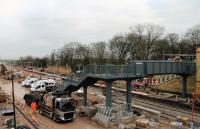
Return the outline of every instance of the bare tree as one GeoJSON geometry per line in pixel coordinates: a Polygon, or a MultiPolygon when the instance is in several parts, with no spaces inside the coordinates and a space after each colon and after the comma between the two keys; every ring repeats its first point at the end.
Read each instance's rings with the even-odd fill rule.
{"type": "Polygon", "coordinates": [[[166,38],[172,47],[176,47],[179,42],[179,35],[175,33],[171,33],[167,34],[166,38]]]}
{"type": "Polygon", "coordinates": [[[163,34],[164,30],[164,28],[158,25],[152,24],[146,24],[145,27],[146,34],[145,37],[146,42],[144,47],[146,48],[145,51],[145,59],[150,60],[152,57],[155,51],[157,40],[158,42],[158,38],[159,40],[163,34]]]}
{"type": "Polygon", "coordinates": [[[117,59],[118,59],[119,63],[124,63],[126,56],[129,51],[129,44],[126,40],[126,38],[121,34],[117,34],[119,35],[115,35],[110,41],[109,47],[112,53],[112,54],[116,55],[117,59]]]}
{"type": "Polygon", "coordinates": [[[133,60],[134,59],[143,59],[148,60],[152,59],[152,58],[156,53],[156,45],[158,41],[161,37],[163,35],[164,29],[164,28],[158,25],[152,24],[139,24],[131,28],[131,32],[127,34],[127,41],[129,42],[130,46],[130,52],[133,60]]]}
{"type": "Polygon", "coordinates": [[[178,45],[180,42],[179,35],[175,33],[168,33],[165,38],[169,44],[168,51],[171,51],[169,52],[174,53],[175,52],[176,53],[178,49],[178,45]]]}
{"type": "Polygon", "coordinates": [[[76,67],[78,61],[80,57],[80,54],[78,52],[78,48],[80,45],[80,43],[76,42],[72,42],[65,44],[63,48],[61,49],[63,49],[63,53],[60,53],[64,55],[63,57],[65,61],[65,64],[69,65],[72,69],[72,70],[76,70],[77,65],[76,67]]]}
{"type": "Polygon", "coordinates": [[[143,59],[144,55],[144,53],[143,48],[145,44],[143,43],[145,43],[144,40],[144,32],[145,26],[140,24],[135,26],[133,27],[135,28],[131,28],[131,32],[127,33],[126,38],[126,39],[129,44],[129,50],[132,60],[137,59],[143,59]]]}
{"type": "Polygon", "coordinates": [[[171,47],[168,40],[165,38],[163,39],[159,39],[156,44],[155,51],[154,55],[153,55],[152,59],[154,59],[158,60],[159,58],[159,60],[163,59],[163,50],[165,52],[169,50],[170,47],[171,49],[171,47]]]}
{"type": "Polygon", "coordinates": [[[188,30],[185,35],[186,38],[190,44],[194,45],[195,44],[199,44],[200,42],[200,24],[196,25],[189,29],[188,30]]]}
{"type": "Polygon", "coordinates": [[[65,44],[56,54],[58,55],[59,61],[57,61],[63,65],[69,65],[72,69],[73,71],[77,70],[78,66],[82,65],[86,65],[90,63],[91,61],[91,51],[89,47],[78,42],[72,42],[65,44]]]}
{"type": "Polygon", "coordinates": [[[80,49],[81,57],[82,55],[82,60],[81,64],[86,65],[90,63],[91,63],[91,61],[92,57],[91,59],[92,55],[91,53],[92,53],[90,48],[87,46],[83,46],[78,49],[80,49]]]}
{"type": "Polygon", "coordinates": [[[93,53],[96,60],[96,63],[99,64],[104,64],[106,61],[106,43],[104,42],[95,42],[97,43],[93,43],[92,46],[93,53]]]}

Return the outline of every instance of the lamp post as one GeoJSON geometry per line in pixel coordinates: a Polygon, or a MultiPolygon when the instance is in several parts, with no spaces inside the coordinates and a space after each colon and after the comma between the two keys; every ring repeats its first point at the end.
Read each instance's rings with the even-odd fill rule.
{"type": "Polygon", "coordinates": [[[14,119],[14,129],[16,129],[16,117],[15,106],[15,102],[14,89],[14,78],[13,71],[11,75],[12,79],[12,93],[13,105],[14,119]]]}

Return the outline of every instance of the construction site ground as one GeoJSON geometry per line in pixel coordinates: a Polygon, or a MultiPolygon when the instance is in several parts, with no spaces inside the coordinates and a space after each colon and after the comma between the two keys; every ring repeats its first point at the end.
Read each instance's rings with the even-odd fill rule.
{"type": "MultiPolygon", "coordinates": [[[[45,116],[43,116],[36,112],[35,117],[37,121],[37,124],[40,129],[62,129],[67,127],[71,129],[80,129],[78,128],[87,129],[105,129],[105,128],[98,124],[86,117],[81,117],[77,115],[75,120],[71,122],[63,123],[57,123],[53,121],[49,118],[45,116]]],[[[19,81],[18,79],[15,83],[15,91],[16,105],[31,119],[30,113],[31,109],[25,103],[23,99],[24,94],[29,92],[29,89],[24,88],[17,82],[19,81]]],[[[0,84],[1,88],[9,94],[11,94],[12,89],[11,82],[12,81],[4,80],[1,76],[0,80],[0,84]]],[[[17,124],[26,124],[30,126],[31,128],[31,126],[23,116],[19,113],[17,113],[17,124]]],[[[6,118],[7,117],[1,117],[0,122],[2,123],[6,118]]],[[[11,108],[12,110],[11,102],[7,107],[8,109],[11,108]]]]}
{"type": "MultiPolygon", "coordinates": [[[[65,123],[57,123],[53,121],[49,118],[38,113],[37,113],[34,115],[37,121],[37,124],[40,129],[62,129],[68,127],[66,128],[75,129],[81,129],[79,128],[86,129],[107,129],[101,125],[98,124],[87,117],[82,117],[78,115],[76,115],[76,119],[74,121],[65,123]]],[[[25,88],[21,86],[21,83],[22,79],[15,80],[14,86],[15,88],[15,92],[16,104],[21,110],[24,114],[28,116],[28,118],[32,120],[32,118],[30,114],[30,107],[28,107],[25,103],[23,99],[24,94],[28,93],[30,92],[30,88],[25,88]]],[[[9,95],[11,95],[12,88],[11,85],[11,81],[9,80],[5,80],[1,75],[0,80],[0,87],[9,95]]],[[[17,124],[26,124],[31,127],[30,123],[18,112],[17,113],[17,124]]],[[[103,100],[96,97],[96,95],[90,92],[88,92],[88,101],[90,101],[92,103],[96,101],[98,98],[98,102],[100,102],[100,104],[103,100]]],[[[167,121],[164,120],[160,121],[159,129],[169,129],[170,124],[169,126],[170,121],[167,121]]],[[[81,103],[83,98],[74,94],[71,96],[75,98],[74,99],[78,100],[79,103],[81,103]]],[[[1,117],[0,122],[2,123],[6,118],[1,117]]],[[[26,77],[27,76],[31,74],[29,72],[25,72],[26,77]]],[[[117,129],[119,128],[113,127],[109,129],[117,129]]],[[[40,76],[38,75],[37,75],[38,77],[40,76]]]]}

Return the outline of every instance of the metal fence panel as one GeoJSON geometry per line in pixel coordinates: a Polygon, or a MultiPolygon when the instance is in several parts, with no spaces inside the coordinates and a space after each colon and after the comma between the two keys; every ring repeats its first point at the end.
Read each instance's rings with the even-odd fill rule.
{"type": "Polygon", "coordinates": [[[116,65],[112,64],[107,64],[105,65],[106,69],[105,68],[106,72],[106,73],[111,74],[115,74],[116,72],[116,65]]]}
{"type": "Polygon", "coordinates": [[[136,64],[134,63],[129,63],[131,64],[126,64],[124,67],[124,73],[126,74],[130,74],[135,75],[136,73],[136,64]]]}
{"type": "Polygon", "coordinates": [[[154,62],[154,74],[160,74],[160,62],[154,62]]]}
{"type": "Polygon", "coordinates": [[[175,62],[171,63],[172,67],[171,65],[172,69],[172,73],[177,73],[178,71],[178,62],[175,62]]]}
{"type": "Polygon", "coordinates": [[[166,69],[166,73],[171,73],[171,62],[166,62],[166,67],[167,65],[166,69]]]}
{"type": "Polygon", "coordinates": [[[136,67],[136,75],[144,75],[144,63],[142,62],[137,62],[135,63],[136,67]]]}
{"type": "Polygon", "coordinates": [[[155,74],[153,75],[160,74],[194,74],[195,72],[195,63],[193,62],[188,62],[190,63],[184,62],[178,62],[158,61],[136,61],[134,62],[129,63],[131,64],[121,65],[108,64],[102,65],[90,64],[85,67],[85,71],[84,74],[98,74],[117,75],[142,75],[155,74]]]}
{"type": "Polygon", "coordinates": [[[166,73],[167,69],[167,66],[165,62],[161,62],[160,65],[161,69],[160,67],[160,72],[162,73],[166,73]]]}
{"type": "Polygon", "coordinates": [[[147,74],[153,74],[154,72],[154,67],[153,62],[147,62],[147,74]]]}

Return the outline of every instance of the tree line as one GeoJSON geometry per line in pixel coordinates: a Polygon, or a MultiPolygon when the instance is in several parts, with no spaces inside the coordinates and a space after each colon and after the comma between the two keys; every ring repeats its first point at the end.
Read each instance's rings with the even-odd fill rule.
{"type": "MultiPolygon", "coordinates": [[[[163,50],[165,53],[188,54],[193,54],[195,51],[195,44],[200,43],[200,24],[196,25],[189,29],[182,35],[177,34],[175,33],[171,33],[165,34],[165,27],[155,24],[139,24],[130,28],[129,32],[123,33],[119,33],[115,35],[107,42],[102,41],[98,42],[94,42],[89,44],[83,44],[79,42],[70,42],[65,44],[62,48],[55,50],[51,52],[48,58],[43,58],[43,61],[47,64],[62,66],[69,65],[73,70],[77,70],[78,66],[85,65],[92,63],[101,64],[109,63],[116,64],[123,64],[131,60],[159,60],[163,58],[162,56],[163,50]]],[[[24,61],[25,58],[27,62],[27,56],[18,60],[19,61],[24,61]]]]}
{"type": "Polygon", "coordinates": [[[17,60],[15,64],[21,66],[30,66],[34,67],[43,68],[47,67],[49,61],[48,57],[42,57],[42,58],[30,56],[26,56],[24,57],[20,57],[19,60],[17,60]]]}

